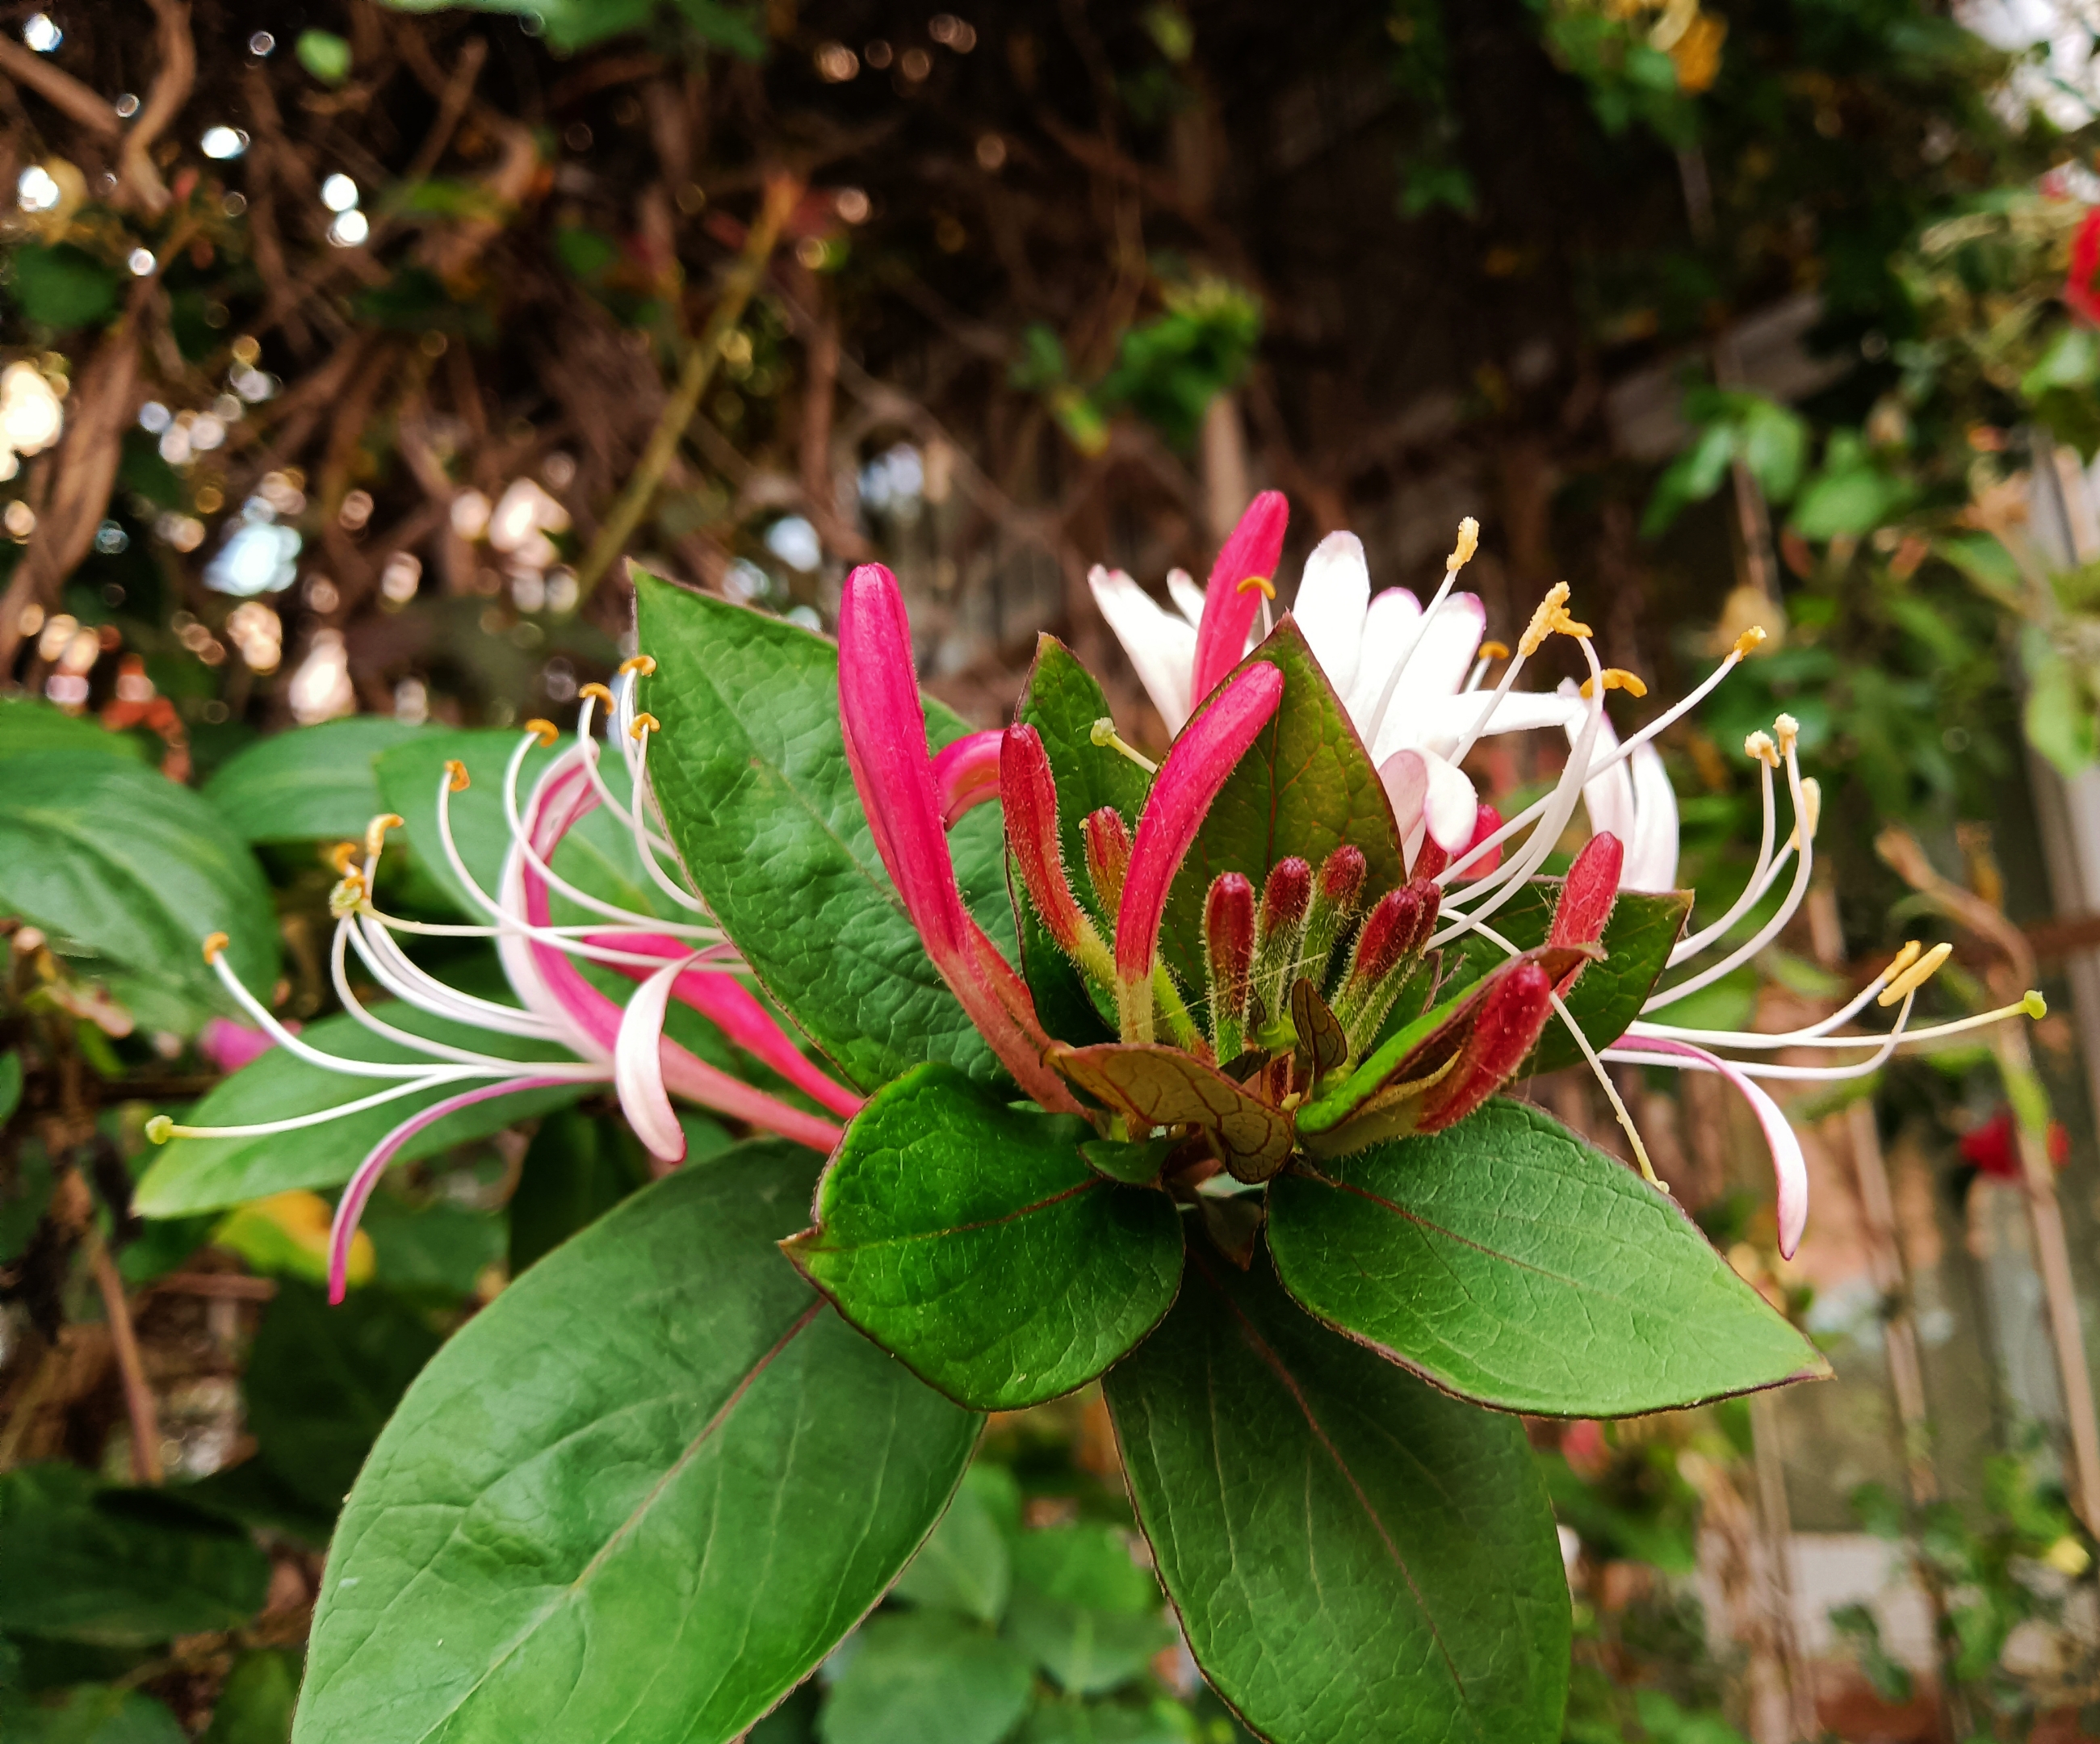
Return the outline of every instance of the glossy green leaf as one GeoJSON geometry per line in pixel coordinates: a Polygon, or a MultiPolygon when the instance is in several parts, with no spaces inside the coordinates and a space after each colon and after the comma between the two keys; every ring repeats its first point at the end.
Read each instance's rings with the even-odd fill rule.
{"type": "Polygon", "coordinates": [[[1104,1384],[1135,1503],[1193,1655],[1215,1687],[1259,1734],[1279,1744],[1546,1743],[1559,1737],[1570,1642],[1569,1601],[1553,1519],[1520,1424],[1453,1399],[1323,1328],[1290,1302],[1259,1252],[1249,1274],[1195,1253],[1174,1313],[1104,1384]]]}
{"type": "MultiPolygon", "coordinates": [[[[569,1107],[545,1115],[523,1157],[518,1184],[509,1203],[509,1265],[514,1277],[648,1181],[648,1156],[622,1120],[593,1117],[569,1107]]],[[[706,1149],[689,1145],[689,1162],[708,1153],[706,1149]]]]}
{"type": "Polygon", "coordinates": [[[776,1252],[804,1215],[818,1161],[797,1146],[755,1142],[655,1183],[540,1261],[457,1333],[410,1389],[353,1488],[328,1562],[294,1737],[302,1744],[411,1744],[421,1739],[541,1736],[556,1714],[564,1744],[663,1737],[706,1744],[735,1738],[797,1683],[887,1588],[948,1502],[975,1441],[978,1419],[943,1400],[838,1320],[776,1252]]]}
{"type": "Polygon", "coordinates": [[[1008,1539],[1017,1531],[1021,1499],[1014,1478],[1005,1468],[981,1461],[971,1467],[946,1514],[893,1588],[891,1596],[922,1607],[951,1610],[995,1627],[1004,1614],[1012,1582],[1008,1539]]]}
{"type": "Polygon", "coordinates": [[[1450,1391],[1505,1410],[1550,1415],[1608,1417],[1667,1409],[1829,1372],[1825,1359],[1719,1256],[1674,1201],[1529,1104],[1498,1098],[1444,1132],[1395,1141],[1290,1172],[1271,1188],[1268,1238],[1280,1278],[1299,1302],[1344,1332],[1450,1391]]]}
{"type": "Polygon", "coordinates": [[[1390,806],[1368,753],[1291,617],[1287,615],[1249,659],[1267,660],[1283,672],[1286,688],[1275,715],[1232,773],[1207,816],[1171,892],[1160,947],[1162,956],[1189,991],[1204,987],[1201,920],[1208,885],[1222,872],[1239,871],[1260,890],[1275,862],[1295,854],[1317,867],[1336,846],[1351,842],[1365,854],[1369,868],[1364,890],[1370,900],[1405,881],[1405,859],[1390,806]]]}
{"type": "Polygon", "coordinates": [[[0,1631],[108,1645],[148,1645],[183,1635],[232,1628],[245,1623],[262,1605],[268,1582],[269,1561],[242,1530],[165,1492],[108,1487],[78,1467],[51,1464],[24,1467],[0,1476],[0,1631]]]}
{"type": "Polygon", "coordinates": [[[1162,1599],[1154,1577],[1133,1561],[1126,1534],[1100,1522],[1083,1522],[1024,1534],[1016,1546],[1017,1587],[1005,1631],[1063,1690],[1074,1694],[1096,1694],[1112,1689],[1144,1673],[1154,1653],[1174,1643],[1175,1631],[1162,1614],[1162,1599]]]}
{"type": "MultiPolygon", "coordinates": [[[[346,1183],[364,1156],[396,1124],[463,1087],[445,1084],[367,1110],[286,1132],[249,1137],[173,1139],[161,1150],[135,1191],[134,1203],[143,1216],[161,1218],[223,1208],[293,1189],[333,1187],[346,1183]]],[[[183,1116],[185,1124],[232,1126],[264,1124],[343,1105],[386,1088],[386,1081],[333,1072],[275,1048],[214,1088],[183,1116]]],[[[397,1162],[425,1158],[576,1099],[598,1087],[581,1083],[501,1097],[461,1110],[417,1133],[402,1147],[397,1162]]],[[[396,1028],[522,1063],[574,1057],[554,1044],[496,1034],[443,1019],[404,1003],[386,1002],[370,1006],[371,1013],[396,1028]]],[[[323,1053],[364,1061],[426,1059],[341,1014],[306,1027],[300,1038],[323,1053]]]]}
{"type": "Polygon", "coordinates": [[[824,1744],[994,1744],[1013,1729],[1029,1706],[1031,1683],[1029,1663],[1012,1645],[964,1619],[937,1611],[910,1615],[877,1617],[864,1627],[818,1718],[818,1732],[824,1744]]]}
{"type": "Polygon", "coordinates": [[[109,731],[91,717],[70,715],[55,706],[33,696],[0,695],[0,761],[31,753],[53,750],[77,750],[143,762],[151,755],[146,741],[135,734],[109,731]]]}
{"type": "MultiPolygon", "coordinates": [[[[871,1090],[928,1058],[954,1064],[982,1081],[998,1075],[997,1062],[933,966],[876,854],[845,757],[838,712],[836,646],[795,625],[644,576],[637,584],[642,644],[660,663],[642,696],[664,725],[651,751],[651,776],[683,864],[769,992],[859,1089],[871,1090]]],[[[1017,950],[998,808],[982,805],[962,818],[947,837],[964,896],[980,923],[1010,958],[1017,950]]],[[[928,701],[929,743],[937,750],[968,731],[951,710],[928,701]]]]}
{"type": "MultiPolygon", "coordinates": [[[[1058,795],[1061,847],[1073,892],[1108,941],[1114,937],[1115,916],[1103,912],[1087,875],[1083,822],[1086,816],[1105,806],[1117,810],[1133,833],[1150,785],[1150,777],[1118,750],[1092,742],[1094,723],[1112,713],[1100,685],[1062,642],[1043,634],[1015,719],[1035,728],[1042,738],[1058,795]]],[[[1113,1009],[1106,1009],[1027,907],[1018,876],[1009,872],[1009,880],[1022,907],[1021,943],[1024,970],[1046,1031],[1057,1039],[1077,1045],[1114,1039],[1113,1009]]]]}
{"type": "Polygon", "coordinates": [[[0,785],[0,910],[16,914],[148,980],[162,982],[212,1009],[237,1009],[202,957],[201,943],[214,931],[228,934],[227,962],[246,986],[267,1000],[278,977],[279,952],[274,906],[256,861],[213,808],[196,794],[137,762],[88,751],[52,750],[9,758],[0,785]]]}
{"type": "Polygon", "coordinates": [[[184,1744],[187,1734],[166,1706],[139,1692],[112,1684],[89,1684],[24,1700],[0,1690],[0,1733],[11,1744],[184,1744]]]}
{"type": "MultiPolygon", "coordinates": [[[[1619,893],[1601,940],[1606,956],[1585,968],[1565,1002],[1594,1048],[1602,1049],[1623,1035],[1658,981],[1681,934],[1692,903],[1690,892],[1619,893]]],[[[1489,924],[1521,951],[1544,944],[1562,881],[1540,877],[1496,912],[1489,924]]],[[[1556,1015],[1517,1073],[1518,1077],[1585,1065],[1584,1055],[1564,1023],[1556,1015]]],[[[1464,986],[1508,960],[1506,953],[1474,933],[1454,943],[1462,960],[1447,973],[1446,988],[1464,986]]]]}
{"type": "Polygon", "coordinates": [[[925,1065],[879,1092],[854,1119],[818,1188],[815,1228],[784,1245],[792,1259],[854,1324],[949,1396],[978,1409],[1012,1409],[1061,1395],[1096,1377],[1158,1323],[1173,1299],[1182,1261],[1180,1216],[1165,1193],[1114,1184],[1092,1168],[1079,1148],[1094,1132],[1079,1119],[1022,1111],[945,1066],[925,1065]]]}
{"type": "Polygon", "coordinates": [[[201,790],[244,841],[251,842],[361,838],[370,819],[383,810],[373,762],[379,755],[422,731],[386,716],[355,716],[265,737],[233,757],[216,771],[201,790]]]}

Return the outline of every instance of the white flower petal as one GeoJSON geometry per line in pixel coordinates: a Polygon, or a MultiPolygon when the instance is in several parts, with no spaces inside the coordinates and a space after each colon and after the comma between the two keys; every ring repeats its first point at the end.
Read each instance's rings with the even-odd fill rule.
{"type": "Polygon", "coordinates": [[[1422,612],[1420,602],[1410,589],[1398,588],[1383,590],[1370,601],[1363,626],[1363,638],[1353,684],[1343,693],[1345,705],[1360,734],[1366,736],[1371,713],[1382,696],[1386,679],[1413,634],[1422,612]]]}
{"type": "MultiPolygon", "coordinates": [[[[1578,697],[1572,701],[1555,695],[1513,691],[1497,703],[1483,735],[1567,726],[1581,720],[1584,708],[1578,697]]],[[[1423,700],[1415,704],[1420,743],[1447,756],[1463,735],[1472,730],[1491,693],[1478,690],[1446,698],[1423,700]]]]}
{"type": "Polygon", "coordinates": [[[1403,839],[1411,838],[1417,823],[1425,825],[1430,837],[1448,853],[1456,854],[1470,845],[1478,818],[1479,800],[1472,782],[1456,766],[1433,753],[1409,747],[1396,752],[1379,765],[1379,772],[1403,839]]]}
{"type": "Polygon", "coordinates": [[[1168,571],[1167,585],[1171,601],[1192,628],[1199,629],[1206,599],[1204,590],[1194,582],[1189,572],[1178,567],[1168,571]]]}
{"type": "Polygon", "coordinates": [[[1398,683],[1371,751],[1374,762],[1402,746],[1422,742],[1425,704],[1458,694],[1470,671],[1485,626],[1485,606],[1477,595],[1454,592],[1422,629],[1420,638],[1398,683]]]}
{"type": "Polygon", "coordinates": [[[1661,757],[1650,744],[1637,747],[1630,758],[1635,817],[1634,834],[1628,841],[1621,888],[1661,893],[1676,889],[1679,847],[1679,818],[1674,792],[1661,757]]]}
{"type": "Polygon", "coordinates": [[[614,1082],[624,1114],[646,1149],[660,1160],[675,1163],[684,1159],[686,1140],[665,1091],[661,1056],[664,1027],[670,995],[677,978],[694,960],[680,958],[649,975],[629,1000],[621,1018],[614,1055],[614,1082]]]}
{"type": "Polygon", "coordinates": [[[1096,566],[1088,578],[1098,607],[1117,637],[1171,735],[1178,733],[1191,710],[1190,690],[1197,637],[1196,630],[1180,618],[1162,610],[1127,574],[1096,566]]]}
{"type": "Polygon", "coordinates": [[[1339,531],[1324,538],[1308,558],[1292,610],[1296,622],[1337,694],[1347,698],[1354,682],[1363,648],[1366,613],[1370,600],[1370,577],[1361,542],[1354,534],[1339,531]]]}

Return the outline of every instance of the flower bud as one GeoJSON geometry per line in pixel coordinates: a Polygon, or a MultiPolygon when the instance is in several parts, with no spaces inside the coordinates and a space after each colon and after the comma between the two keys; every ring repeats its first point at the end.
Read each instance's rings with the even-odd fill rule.
{"type": "Polygon", "coordinates": [[[1371,1041],[1436,924],[1440,905],[1440,890],[1428,878],[1418,877],[1405,887],[1386,894],[1373,908],[1357,935],[1334,1009],[1350,1040],[1352,1053],[1361,1053],[1371,1041]]]}
{"type": "Polygon", "coordinates": [[[1292,855],[1274,864],[1265,883],[1260,905],[1258,944],[1253,981],[1267,1010],[1273,1014],[1282,1012],[1287,977],[1295,965],[1312,892],[1312,871],[1308,861],[1292,855]]]}
{"type": "Polygon", "coordinates": [[[1471,1113],[1513,1075],[1535,1044],[1552,1010],[1553,983],[1546,971],[1535,962],[1518,964],[1501,977],[1485,997],[1458,1064],[1427,1093],[1416,1130],[1431,1133],[1454,1124],[1471,1113]]]}
{"type": "Polygon", "coordinates": [[[1577,856],[1564,880],[1551,925],[1547,943],[1556,946],[1595,943],[1600,938],[1616,899],[1624,859],[1623,847],[1616,835],[1608,831],[1595,833],[1577,856]]]}
{"type": "Polygon", "coordinates": [[[1113,807],[1103,807],[1088,815],[1082,823],[1088,874],[1102,914],[1113,918],[1119,907],[1131,852],[1131,837],[1123,816],[1113,807]]]}
{"type": "Polygon", "coordinates": [[[1345,843],[1336,848],[1323,863],[1316,878],[1293,981],[1300,974],[1311,980],[1317,992],[1325,988],[1330,960],[1343,926],[1358,913],[1369,868],[1364,854],[1353,845],[1345,843]]]}
{"type": "Polygon", "coordinates": [[[1255,929],[1255,904],[1252,884],[1241,874],[1227,872],[1212,882],[1206,898],[1205,940],[1210,1007],[1217,1060],[1228,1063],[1241,1052],[1249,1000],[1255,929]]]}
{"type": "Polygon", "coordinates": [[[1113,982],[1113,969],[1105,943],[1074,897],[1062,859],[1056,786],[1040,735],[1029,725],[1016,725],[1005,731],[1001,746],[998,781],[1008,849],[1037,916],[1060,947],[1104,985],[1113,982]]]}

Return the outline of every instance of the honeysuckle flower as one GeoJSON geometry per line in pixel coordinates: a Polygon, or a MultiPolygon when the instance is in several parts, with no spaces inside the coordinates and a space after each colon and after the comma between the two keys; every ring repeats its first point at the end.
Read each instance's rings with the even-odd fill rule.
{"type": "Polygon", "coordinates": [[[607,1084],[660,1170],[676,1166],[686,1151],[673,1097],[827,1152],[841,1136],[840,1125],[711,1066],[664,1034],[673,999],[712,1022],[729,1040],[834,1114],[849,1118],[861,1100],[804,1056],[739,975],[742,965],[683,878],[655,823],[646,765],[653,717],[635,710],[636,684],[651,663],[629,662],[617,698],[602,686],[587,686],[573,742],[549,762],[521,806],[518,788],[527,753],[558,742],[551,723],[528,722],[505,770],[502,801],[510,840],[493,893],[483,889],[461,855],[452,828],[451,798],[468,780],[463,766],[449,763],[435,780],[438,838],[452,872],[487,921],[464,925],[419,922],[384,913],[372,898],[387,832],[402,821],[391,815],[373,819],[363,845],[339,850],[330,969],[338,999],[359,1024],[413,1055],[408,1062],[351,1060],[315,1049],[268,1010],[229,970],[217,934],[205,951],[223,985],[257,1027],[245,1033],[332,1072],[382,1082],[385,1088],[312,1114],[249,1127],[205,1128],[159,1118],[148,1129],[154,1139],[253,1136],[294,1131],[438,1088],[452,1092],[395,1124],[360,1162],[338,1202],[331,1240],[330,1299],[342,1299],[350,1244],[364,1206],[391,1160],[415,1134],[457,1110],[498,1097],[565,1084],[607,1084]],[[564,837],[602,806],[630,833],[645,874],[686,918],[674,921],[607,901],[566,880],[553,864],[564,837]],[[380,987],[421,1009],[482,1031],[558,1044],[573,1059],[525,1062],[411,1034],[367,1009],[349,978],[351,953],[380,987]],[[399,942],[414,935],[487,939],[493,946],[518,1004],[506,1004],[452,987],[415,962],[399,942]],[[625,804],[607,780],[593,725],[601,703],[610,710],[609,738],[620,754],[625,804]],[[601,990],[578,966],[593,963],[640,982],[623,1002],[601,990]],[[593,918],[557,925],[552,910],[556,896],[593,918]]]}

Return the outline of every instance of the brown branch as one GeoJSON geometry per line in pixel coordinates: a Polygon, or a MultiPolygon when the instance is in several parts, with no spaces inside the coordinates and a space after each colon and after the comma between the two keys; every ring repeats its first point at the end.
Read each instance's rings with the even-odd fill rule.
{"type": "Polygon", "coordinates": [[[99,1232],[90,1231],[87,1240],[91,1268],[104,1302],[131,1430],[131,1466],[135,1481],[143,1485],[160,1485],[164,1476],[160,1454],[160,1433],[156,1403],[144,1371],[123,1281],[99,1232]]]}
{"type": "Polygon", "coordinates": [[[123,125],[108,101],[86,85],[8,36],[0,34],[0,74],[33,91],[76,121],[97,133],[113,138],[123,134],[123,125]]]}
{"type": "Polygon", "coordinates": [[[150,0],[157,20],[154,48],[157,69],[146,99],[126,135],[118,157],[123,202],[156,218],[167,209],[171,197],[150,157],[151,146],[187,104],[196,82],[196,51],[189,26],[190,10],[186,0],[150,0]]]}

